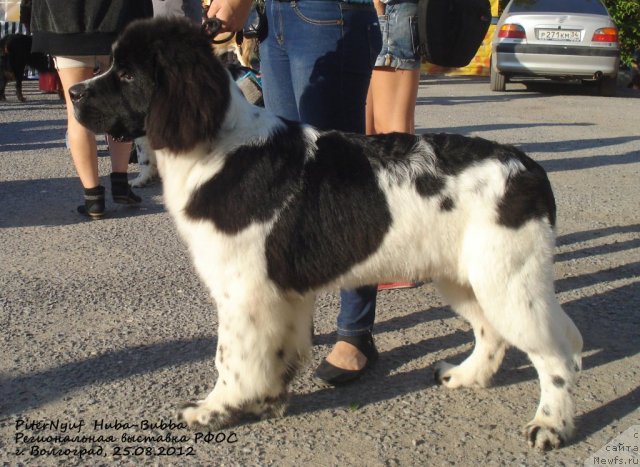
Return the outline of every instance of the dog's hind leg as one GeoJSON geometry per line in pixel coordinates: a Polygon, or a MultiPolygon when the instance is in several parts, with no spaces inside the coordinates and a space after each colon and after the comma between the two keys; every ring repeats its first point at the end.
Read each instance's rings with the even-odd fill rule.
{"type": "MultiPolygon", "coordinates": [[[[8,80],[5,75],[6,72],[0,67],[0,101],[5,101],[6,99],[5,90],[8,80]]],[[[1,57],[0,57],[1,60],[3,58],[1,57]]]]}
{"type": "Polygon", "coordinates": [[[16,75],[16,79],[15,83],[16,93],[17,98],[20,102],[24,102],[27,100],[26,99],[23,94],[22,81],[22,76],[20,76],[20,77],[16,75]]]}
{"type": "Polygon", "coordinates": [[[25,69],[27,64],[25,59],[17,57],[13,57],[13,59],[10,64],[11,66],[15,81],[16,97],[21,102],[27,101],[23,94],[22,82],[24,78],[25,69]]]}
{"type": "Polygon", "coordinates": [[[571,357],[562,351],[551,352],[547,350],[546,352],[528,352],[529,357],[533,363],[539,375],[541,392],[540,402],[535,416],[525,429],[525,435],[530,446],[545,450],[563,446],[572,433],[574,427],[573,423],[574,407],[570,389],[574,384],[578,367],[571,357]]]}
{"type": "Polygon", "coordinates": [[[467,262],[470,282],[487,319],[498,333],[510,344],[527,353],[539,375],[541,394],[539,406],[535,416],[526,429],[526,435],[530,446],[544,449],[561,447],[572,433],[574,409],[570,392],[581,365],[582,338],[575,325],[562,309],[554,294],[552,261],[553,255],[553,234],[549,226],[540,221],[532,221],[518,229],[496,228],[487,227],[473,231],[474,247],[466,249],[464,258],[467,262]]]}
{"type": "Polygon", "coordinates": [[[241,307],[218,303],[219,326],[216,365],[218,376],[214,389],[204,400],[186,406],[180,416],[191,426],[205,426],[211,429],[218,429],[236,423],[247,415],[264,418],[283,415],[288,402],[288,386],[303,362],[308,357],[311,347],[312,312],[314,301],[313,295],[286,299],[257,300],[250,306],[245,302],[241,307]]]}
{"type": "Polygon", "coordinates": [[[444,362],[437,363],[435,370],[435,378],[436,382],[448,388],[469,387],[487,387],[490,383],[492,377],[498,369],[503,359],[506,347],[506,343],[487,320],[471,288],[458,285],[451,281],[441,280],[435,282],[436,286],[445,299],[457,313],[468,320],[472,326],[475,340],[475,347],[467,359],[457,366],[444,362]]]}

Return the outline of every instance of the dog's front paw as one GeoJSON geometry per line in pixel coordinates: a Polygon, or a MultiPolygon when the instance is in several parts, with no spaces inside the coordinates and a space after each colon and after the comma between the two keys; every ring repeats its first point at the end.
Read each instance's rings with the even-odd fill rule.
{"type": "Polygon", "coordinates": [[[245,402],[236,407],[229,404],[215,404],[207,402],[207,399],[194,403],[188,403],[184,405],[178,414],[178,419],[187,423],[188,426],[194,428],[205,427],[211,430],[218,430],[250,420],[252,421],[283,416],[288,405],[288,395],[284,393],[275,397],[267,397],[250,402],[245,402]]]}
{"type": "Polygon", "coordinates": [[[490,377],[479,371],[471,365],[466,362],[460,365],[456,366],[443,361],[436,364],[434,371],[434,379],[437,384],[452,389],[463,387],[487,387],[490,383],[490,377]]]}
{"type": "Polygon", "coordinates": [[[146,174],[141,173],[136,177],[128,183],[133,187],[139,187],[137,188],[146,187],[152,185],[158,180],[158,175],[154,176],[146,174]]]}
{"type": "Polygon", "coordinates": [[[178,419],[187,423],[190,428],[206,428],[210,430],[218,430],[234,424],[237,419],[237,413],[234,414],[231,410],[221,409],[212,409],[207,406],[205,401],[201,401],[196,403],[188,403],[183,406],[178,415],[178,419]]]}
{"type": "Polygon", "coordinates": [[[443,385],[449,387],[452,378],[451,371],[455,366],[443,361],[437,363],[434,369],[434,379],[437,385],[443,385]]]}
{"type": "Polygon", "coordinates": [[[531,448],[537,448],[545,451],[553,449],[557,449],[565,445],[566,441],[568,435],[549,425],[534,419],[534,420],[527,425],[525,429],[525,433],[528,444],[531,448]]]}

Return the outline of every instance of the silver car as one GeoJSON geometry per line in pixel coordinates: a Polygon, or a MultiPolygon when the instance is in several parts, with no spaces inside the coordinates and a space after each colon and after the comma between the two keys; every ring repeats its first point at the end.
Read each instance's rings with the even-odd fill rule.
{"type": "Polygon", "coordinates": [[[511,0],[498,21],[492,43],[491,70],[491,91],[505,91],[507,82],[513,77],[542,77],[554,79],[577,79],[597,82],[601,95],[614,95],[619,64],[618,31],[607,10],[600,0],[511,0]]]}

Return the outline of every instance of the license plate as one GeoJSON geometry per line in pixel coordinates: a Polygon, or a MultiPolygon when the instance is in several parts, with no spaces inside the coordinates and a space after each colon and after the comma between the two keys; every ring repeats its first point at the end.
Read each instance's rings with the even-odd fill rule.
{"type": "Polygon", "coordinates": [[[538,40],[556,41],[581,42],[581,30],[568,30],[546,29],[537,29],[537,36],[538,40]]]}

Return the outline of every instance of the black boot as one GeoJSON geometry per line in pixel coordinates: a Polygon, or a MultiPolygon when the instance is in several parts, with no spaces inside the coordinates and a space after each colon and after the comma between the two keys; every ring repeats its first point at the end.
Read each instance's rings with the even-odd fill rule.
{"type": "Polygon", "coordinates": [[[105,190],[103,186],[99,186],[92,188],[84,189],[84,197],[85,201],[83,205],[78,206],[77,210],[79,213],[92,219],[100,219],[104,217],[105,205],[105,190]]]}
{"type": "Polygon", "coordinates": [[[138,204],[141,202],[141,198],[134,193],[128,183],[127,173],[113,172],[110,175],[113,202],[120,204],[138,204]]]}

